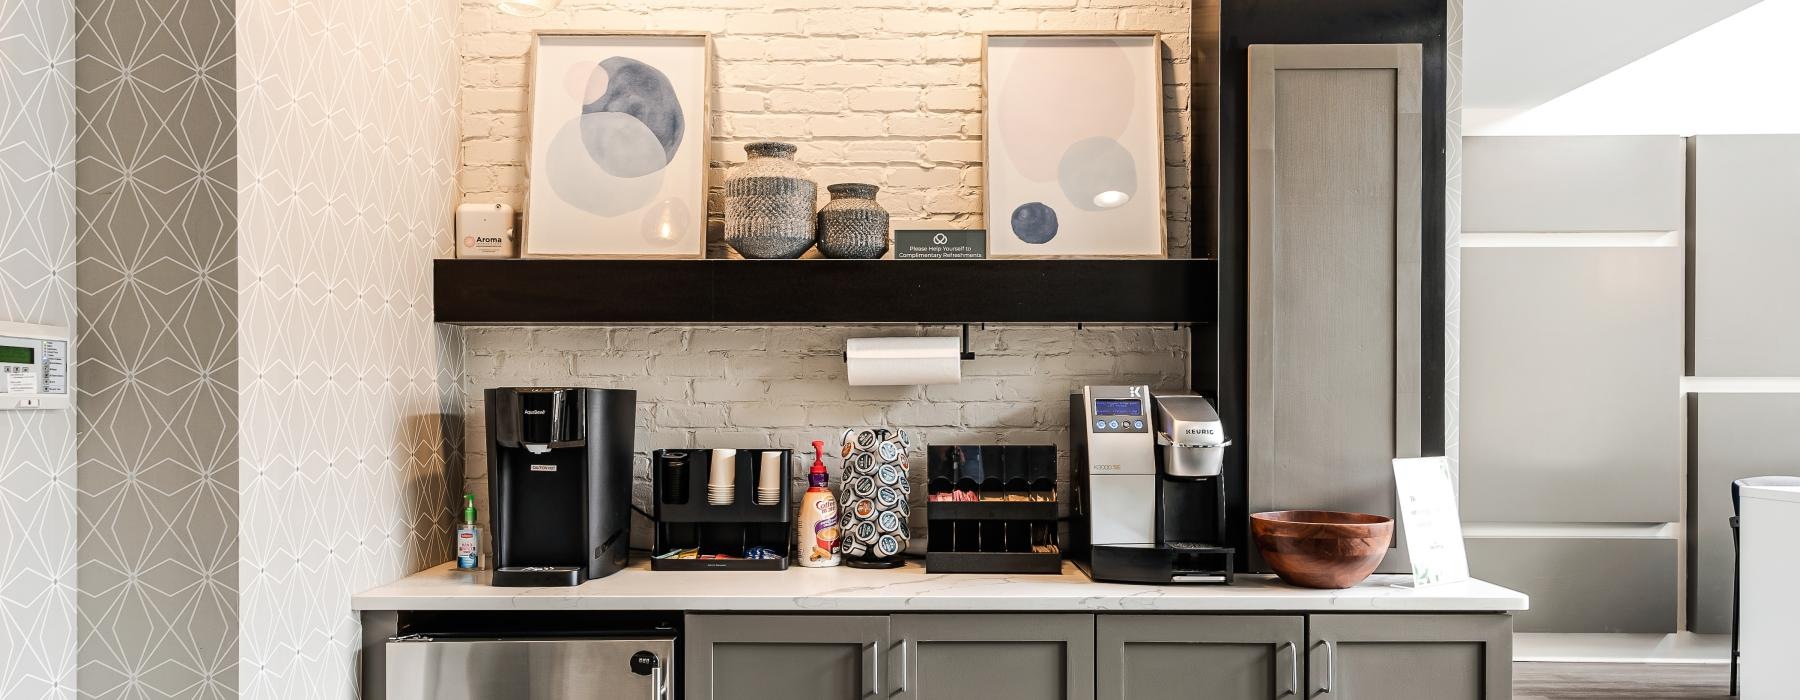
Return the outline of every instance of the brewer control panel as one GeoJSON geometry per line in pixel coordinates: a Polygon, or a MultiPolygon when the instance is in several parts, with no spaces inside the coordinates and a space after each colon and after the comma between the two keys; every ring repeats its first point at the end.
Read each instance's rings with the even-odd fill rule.
{"type": "Polygon", "coordinates": [[[63,409],[69,407],[71,361],[70,354],[71,337],[68,328],[5,322],[0,322],[0,410],[33,409],[63,409]]]}

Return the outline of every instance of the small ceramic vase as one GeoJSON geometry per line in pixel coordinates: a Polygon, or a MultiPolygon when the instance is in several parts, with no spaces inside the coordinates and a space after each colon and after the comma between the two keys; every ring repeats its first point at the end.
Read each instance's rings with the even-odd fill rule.
{"type": "Polygon", "coordinates": [[[910,540],[909,522],[910,484],[905,459],[911,438],[905,431],[882,428],[845,430],[842,443],[843,473],[840,483],[840,551],[846,565],[859,568],[893,568],[903,565],[902,557],[910,540]]]}
{"type": "Polygon", "coordinates": [[[724,182],[725,242],[747,259],[787,259],[799,257],[816,242],[814,209],[816,205],[817,185],[807,177],[804,169],[793,160],[797,147],[791,144],[775,142],[755,142],[744,146],[749,159],[730,173],[724,182]]]}
{"type": "Polygon", "coordinates": [[[844,183],[827,186],[831,199],[817,215],[818,249],[827,258],[874,259],[882,257],[889,248],[889,213],[876,202],[877,185],[861,183],[844,183]]]}

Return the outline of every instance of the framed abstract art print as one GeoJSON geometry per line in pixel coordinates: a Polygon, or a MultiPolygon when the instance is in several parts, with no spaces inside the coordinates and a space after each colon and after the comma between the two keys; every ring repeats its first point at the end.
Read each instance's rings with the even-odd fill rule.
{"type": "Polygon", "coordinates": [[[542,31],[535,33],[530,68],[529,148],[522,257],[704,258],[706,241],[706,188],[710,38],[704,33],[642,33],[542,31]]]}
{"type": "Polygon", "coordinates": [[[987,33],[983,40],[985,212],[990,257],[1165,257],[1167,253],[1164,176],[1164,120],[1161,45],[1158,33],[1125,31],[1072,33],[987,33]]]}

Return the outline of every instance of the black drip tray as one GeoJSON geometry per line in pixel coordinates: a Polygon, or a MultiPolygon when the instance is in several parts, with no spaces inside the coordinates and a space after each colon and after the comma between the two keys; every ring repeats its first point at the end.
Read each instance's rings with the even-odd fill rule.
{"type": "Polygon", "coordinates": [[[505,567],[494,570],[490,584],[497,587],[570,587],[580,585],[585,579],[585,570],[580,567],[554,566],[529,566],[525,567],[505,567]]]}

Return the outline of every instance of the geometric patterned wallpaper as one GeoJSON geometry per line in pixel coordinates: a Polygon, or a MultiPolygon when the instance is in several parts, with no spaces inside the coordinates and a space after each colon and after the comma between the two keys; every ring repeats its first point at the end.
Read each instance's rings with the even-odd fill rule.
{"type": "Polygon", "coordinates": [[[1451,463],[1452,473],[1456,473],[1460,455],[1460,242],[1461,225],[1463,76],[1462,72],[1464,0],[1449,0],[1447,4],[1446,69],[1446,143],[1445,272],[1444,379],[1446,383],[1444,395],[1444,453],[1451,463]]]}
{"type": "Polygon", "coordinates": [[[348,605],[351,594],[450,559],[453,488],[461,488],[460,427],[460,378],[460,336],[433,323],[431,260],[452,255],[451,216],[456,200],[458,120],[455,0],[239,0],[237,73],[239,238],[238,279],[241,421],[240,659],[243,698],[355,698],[361,627],[348,605]]]}
{"type": "Polygon", "coordinates": [[[228,698],[237,696],[237,441],[236,336],[234,46],[230,0],[75,0],[79,21],[76,38],[78,331],[79,694],[91,698],[228,698]]]}
{"type": "MultiPolygon", "coordinates": [[[[66,326],[75,321],[74,192],[74,13],[67,3],[42,0],[0,0],[0,320],[66,326]]],[[[73,698],[76,663],[75,424],[74,411],[0,411],[0,593],[0,698],[73,698]]]]}

